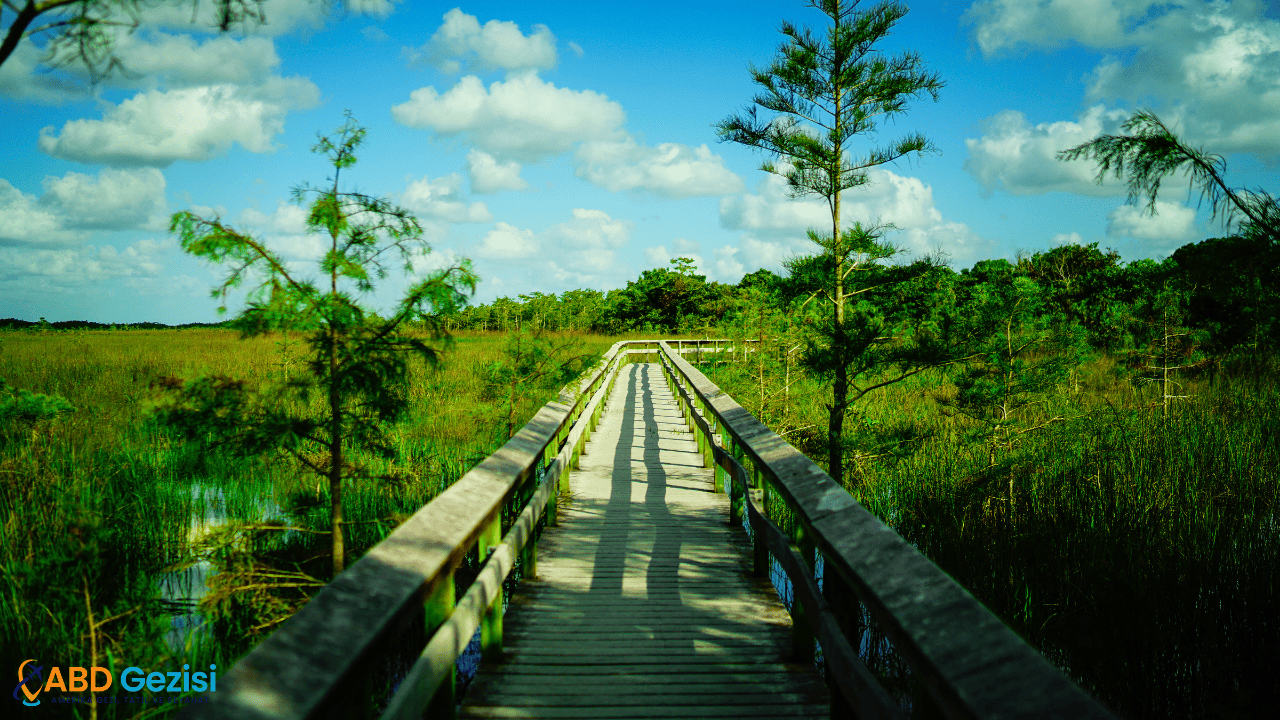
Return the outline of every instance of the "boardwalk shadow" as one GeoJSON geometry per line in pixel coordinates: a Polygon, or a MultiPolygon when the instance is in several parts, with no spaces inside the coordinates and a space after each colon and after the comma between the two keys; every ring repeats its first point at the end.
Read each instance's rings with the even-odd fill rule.
{"type": "Polygon", "coordinates": [[[826,716],[826,692],[813,667],[788,666],[790,620],[766,581],[757,581],[744,574],[748,556],[740,532],[727,528],[725,503],[712,492],[708,470],[704,469],[657,364],[624,366],[615,388],[607,422],[601,425],[574,489],[574,501],[560,528],[548,533],[540,550],[539,580],[523,584],[509,611],[506,638],[508,663],[483,666],[463,708],[474,708],[476,717],[597,717],[585,708],[629,709],[598,716],[742,717],[768,715],[826,716]]]}

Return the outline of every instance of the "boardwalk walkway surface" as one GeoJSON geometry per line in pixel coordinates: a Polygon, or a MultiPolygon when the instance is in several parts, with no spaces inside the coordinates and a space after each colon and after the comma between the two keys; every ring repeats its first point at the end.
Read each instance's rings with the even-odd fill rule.
{"type": "Polygon", "coordinates": [[[727,497],[712,491],[712,470],[705,468],[657,364],[624,365],[599,426],[571,479],[572,500],[561,506],[561,526],[548,528],[538,547],[537,579],[525,581],[512,599],[504,623],[505,662],[482,665],[465,698],[461,718],[713,718],[828,717],[830,707],[826,688],[812,665],[788,664],[791,620],[769,584],[749,576],[750,555],[742,531],[727,526],[727,497]]]}

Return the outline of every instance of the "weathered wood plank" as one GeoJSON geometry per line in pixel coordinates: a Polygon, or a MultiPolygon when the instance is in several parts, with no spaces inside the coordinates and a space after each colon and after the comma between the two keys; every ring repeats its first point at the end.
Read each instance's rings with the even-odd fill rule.
{"type": "Polygon", "coordinates": [[[997,619],[963,588],[857,502],[814,463],[774,433],[664,344],[664,351],[702,404],[708,408],[719,432],[741,449],[757,468],[769,475],[771,487],[784,499],[824,555],[827,573],[837,573],[849,584],[921,676],[931,698],[953,717],[994,718],[1115,718],[997,619]]]}
{"type": "Polygon", "coordinates": [[[790,619],[768,583],[746,576],[742,532],[725,527],[726,496],[712,492],[712,475],[655,365],[633,365],[623,369],[608,411],[571,479],[572,499],[561,505],[561,526],[547,530],[540,546],[539,577],[523,584],[509,605],[505,622],[506,662],[482,665],[462,708],[462,717],[755,717],[827,717],[827,690],[813,666],[789,666],[790,619]]]}
{"type": "Polygon", "coordinates": [[[579,385],[581,397],[565,397],[569,404],[549,403],[507,443],[421,510],[319,592],[317,596],[222,677],[218,692],[205,694],[206,703],[189,705],[182,713],[185,718],[307,718],[361,714],[367,710],[370,661],[409,624],[422,616],[424,602],[439,588],[452,582],[452,572],[542,460],[546,449],[569,422],[575,406],[587,403],[595,387],[605,382],[611,360],[624,350],[621,342],[608,353],[606,363],[579,385]]]}

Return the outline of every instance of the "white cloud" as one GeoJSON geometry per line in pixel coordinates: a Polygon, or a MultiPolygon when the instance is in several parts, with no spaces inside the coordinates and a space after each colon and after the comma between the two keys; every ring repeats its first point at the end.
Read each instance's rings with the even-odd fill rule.
{"type": "Polygon", "coordinates": [[[545,288],[550,283],[577,283],[579,287],[598,286],[605,277],[615,281],[633,272],[618,261],[615,251],[627,245],[634,225],[629,221],[616,219],[601,210],[575,208],[571,220],[548,227],[537,234],[499,221],[473,250],[475,256],[504,266],[504,274],[509,275],[513,270],[527,273],[536,287],[545,288]]]}
{"type": "Polygon", "coordinates": [[[108,110],[102,120],[76,120],[67,122],[57,135],[51,126],[41,130],[38,144],[41,151],[58,158],[120,166],[167,166],[177,160],[204,161],[223,153],[235,142],[254,153],[273,152],[272,138],[283,131],[285,113],[290,109],[312,107],[319,101],[319,89],[305,78],[273,78],[251,89],[223,85],[141,93],[108,110]]]}
{"type": "Polygon", "coordinates": [[[663,245],[647,247],[643,249],[643,255],[647,264],[654,267],[664,267],[668,265],[671,259],[671,255],[667,248],[663,245]]]}
{"type": "Polygon", "coordinates": [[[822,228],[831,224],[831,215],[825,203],[815,200],[792,200],[788,198],[786,182],[779,176],[770,174],[758,183],[755,194],[747,193],[741,195],[722,198],[719,205],[721,227],[732,230],[747,230],[757,234],[804,238],[808,228],[822,228]]]}
{"type": "Polygon", "coordinates": [[[147,77],[137,80],[124,76],[114,76],[111,84],[122,85],[148,84],[159,78],[163,79],[169,88],[224,84],[246,85],[262,82],[281,63],[271,39],[262,37],[248,37],[237,39],[224,35],[205,38],[198,42],[189,35],[172,35],[159,32],[120,34],[116,42],[115,52],[128,72],[147,77]]]}
{"type": "Polygon", "coordinates": [[[1113,236],[1134,238],[1140,240],[1157,241],[1162,245],[1195,239],[1199,235],[1195,222],[1196,210],[1181,204],[1156,201],[1156,212],[1154,216],[1146,212],[1145,206],[1122,205],[1108,214],[1107,234],[1113,236]]]}
{"type": "Polygon", "coordinates": [[[1098,48],[1116,47],[1126,43],[1126,29],[1147,14],[1151,8],[1165,4],[1156,0],[978,0],[966,11],[962,21],[975,25],[975,38],[984,55],[990,55],[1024,44],[1045,47],[1055,47],[1072,41],[1098,48]]]}
{"type": "Polygon", "coordinates": [[[569,41],[567,45],[571,51],[575,53],[576,56],[580,58],[584,56],[584,51],[581,46],[575,42],[569,41]]]}
{"type": "Polygon", "coordinates": [[[69,81],[63,77],[40,70],[44,52],[27,39],[18,43],[13,52],[0,67],[0,95],[25,102],[35,102],[43,104],[57,104],[89,96],[86,88],[69,81]]]}
{"type": "Polygon", "coordinates": [[[88,237],[82,230],[164,229],[167,225],[164,176],[157,170],[148,168],[135,170],[102,170],[95,176],[70,171],[61,177],[48,176],[43,181],[44,192],[40,199],[22,192],[0,178],[0,244],[45,245],[66,245],[81,242],[88,237]]]}
{"type": "Polygon", "coordinates": [[[403,0],[344,0],[343,4],[346,10],[379,19],[385,19],[395,12],[394,5],[398,4],[403,0]]]}
{"type": "Polygon", "coordinates": [[[466,202],[461,198],[460,190],[462,179],[456,172],[433,181],[425,177],[410,183],[403,194],[402,202],[408,209],[450,222],[459,223],[480,223],[493,221],[493,217],[484,202],[466,202]]]}
{"type": "Polygon", "coordinates": [[[1085,242],[1082,236],[1077,232],[1061,233],[1053,235],[1050,239],[1050,244],[1054,246],[1075,245],[1084,245],[1085,242]]]}
{"type": "Polygon", "coordinates": [[[1115,134],[1128,113],[1120,110],[1106,110],[1102,105],[1094,105],[1077,122],[1063,121],[1030,126],[1022,112],[1005,110],[985,120],[983,137],[965,140],[969,155],[962,166],[983,186],[985,194],[999,188],[1014,195],[1028,195],[1059,191],[1098,196],[1111,196],[1125,193],[1125,185],[1110,178],[1102,186],[1094,183],[1097,167],[1095,162],[1083,159],[1067,162],[1056,160],[1056,153],[1091,140],[1101,134],[1115,134]]]}
{"type": "MultiPolygon", "coordinates": [[[[670,269],[670,262],[676,258],[687,258],[693,261],[695,271],[699,274],[707,275],[707,267],[703,257],[701,244],[696,241],[676,237],[673,241],[670,251],[666,245],[653,246],[645,248],[643,252],[646,261],[650,266],[670,269]]],[[[720,254],[722,249],[715,252],[720,254]]]]}
{"type": "Polygon", "coordinates": [[[163,174],[155,167],[133,170],[104,169],[96,177],[70,171],[61,178],[45,177],[43,184],[46,191],[39,202],[60,216],[63,225],[70,228],[119,230],[139,227],[149,223],[156,230],[165,229],[165,212],[167,205],[164,192],[166,184],[163,174]]]}
{"type": "Polygon", "coordinates": [[[509,262],[529,258],[539,252],[540,244],[531,230],[525,230],[499,221],[492,230],[484,236],[479,246],[475,248],[475,255],[485,259],[509,262]]]}
{"type": "MultiPolygon", "coordinates": [[[[333,8],[332,4],[313,0],[272,0],[264,6],[267,23],[247,22],[233,27],[250,31],[255,35],[271,37],[294,33],[299,30],[311,30],[323,27],[333,8]]],[[[143,6],[140,13],[143,27],[159,27],[182,31],[194,27],[212,31],[218,24],[217,9],[218,3],[200,3],[193,9],[189,3],[166,3],[157,5],[143,6]]],[[[379,1],[347,0],[342,3],[346,11],[364,14],[374,14],[389,7],[388,3],[379,1]]],[[[128,21],[128,16],[121,12],[120,19],[128,21]]]]}
{"type": "Polygon", "coordinates": [[[0,179],[0,245],[18,244],[66,244],[82,239],[84,234],[66,230],[60,218],[52,208],[40,205],[34,196],[23,193],[5,180],[0,179]]]}
{"type": "MultiPolygon", "coordinates": [[[[289,261],[315,260],[323,256],[330,246],[330,239],[322,234],[311,232],[307,227],[308,209],[300,205],[279,201],[274,212],[269,215],[254,208],[247,208],[239,214],[240,230],[250,233],[273,251],[289,261]]],[[[198,215],[208,218],[216,213],[193,211],[198,215]]],[[[294,269],[310,269],[306,264],[290,266],[294,269]]]]}
{"type": "Polygon", "coordinates": [[[557,87],[531,73],[520,73],[493,83],[486,89],[476,75],[465,77],[443,95],[430,86],[413,91],[409,101],[393,107],[392,114],[396,121],[409,127],[429,129],[444,137],[463,136],[474,146],[496,157],[532,162],[568,151],[579,142],[617,138],[626,117],[622,107],[601,94],[588,90],[576,91],[557,87]]]}
{"type": "Polygon", "coordinates": [[[966,16],[976,25],[975,37],[986,55],[1020,46],[1055,47],[1071,42],[1111,52],[1084,79],[1087,101],[1126,100],[1152,109],[1185,139],[1218,152],[1252,152],[1271,159],[1280,154],[1280,21],[1265,16],[1266,5],[1256,0],[1214,2],[1183,0],[1175,4],[1140,0],[987,0],[975,4],[966,16]]]}
{"type": "MultiPolygon", "coordinates": [[[[934,205],[931,187],[916,178],[900,176],[888,170],[873,169],[868,185],[842,193],[842,223],[847,230],[856,221],[865,226],[879,222],[895,224],[899,231],[889,231],[886,238],[910,253],[919,254],[942,251],[957,262],[979,257],[995,245],[991,240],[980,237],[963,223],[945,220],[934,205]]],[[[788,198],[786,181],[778,175],[768,175],[757,187],[756,193],[723,198],[720,204],[720,224],[727,229],[748,231],[752,245],[748,249],[745,235],[742,259],[774,270],[782,259],[793,254],[810,254],[815,247],[806,235],[810,227],[820,234],[830,234],[831,214],[824,200],[818,199],[792,200],[788,198]]]]}
{"type": "Polygon", "coordinates": [[[564,248],[572,251],[616,249],[625,246],[628,242],[633,223],[623,220],[615,220],[603,211],[579,208],[572,209],[573,220],[555,225],[541,233],[541,237],[552,242],[558,248],[564,248]]]}
{"type": "Polygon", "coordinates": [[[740,247],[726,245],[714,250],[715,263],[709,275],[714,279],[721,282],[735,284],[741,281],[742,277],[746,272],[746,267],[737,257],[741,251],[740,247]]]}
{"type": "MultiPolygon", "coordinates": [[[[270,38],[323,27],[335,4],[313,0],[273,0],[265,6],[266,23],[232,23],[232,33],[245,30],[252,35],[239,39],[223,34],[196,42],[187,33],[215,33],[218,26],[217,3],[173,3],[143,4],[137,9],[139,28],[132,30],[133,17],[118,4],[111,4],[114,16],[107,19],[123,22],[124,27],[103,27],[127,73],[144,76],[139,79],[115,73],[105,84],[120,87],[149,87],[161,75],[172,88],[198,84],[245,83],[279,64],[270,38]]],[[[88,96],[87,73],[83,65],[75,61],[50,74],[44,62],[48,45],[39,46],[29,38],[21,41],[0,68],[0,96],[43,103],[56,103],[88,96]]],[[[342,3],[344,11],[384,19],[393,9],[393,0],[347,0],[342,3]]],[[[68,20],[75,8],[56,10],[36,22],[68,20]]]]}
{"type": "Polygon", "coordinates": [[[745,232],[740,238],[737,245],[724,245],[714,251],[715,262],[709,277],[721,282],[738,283],[744,274],[763,268],[779,273],[783,272],[783,262],[789,258],[799,255],[812,253],[815,248],[806,239],[803,243],[796,241],[762,239],[745,232]]]}
{"type": "Polygon", "coordinates": [[[617,141],[593,141],[584,143],[577,152],[576,175],[611,191],[632,190],[648,191],[668,198],[678,198],[705,195],[723,195],[742,191],[742,180],[724,166],[722,157],[711,153],[706,144],[693,148],[677,143],[663,143],[655,148],[642,146],[629,136],[617,141]]]}
{"type": "Polygon", "coordinates": [[[144,240],[131,244],[121,252],[111,245],[74,247],[53,249],[35,248],[0,247],[0,280],[10,281],[17,280],[29,284],[31,278],[39,278],[36,283],[52,282],[58,285],[82,286],[113,278],[144,277],[157,277],[163,274],[164,266],[158,256],[172,248],[171,243],[152,240],[144,240]]]}
{"type": "Polygon", "coordinates": [[[482,151],[473,149],[467,154],[468,171],[472,193],[491,193],[507,190],[521,190],[528,187],[528,183],[520,177],[521,166],[515,161],[500,162],[491,155],[482,151]]]}
{"type": "Polygon", "coordinates": [[[482,26],[476,17],[465,13],[459,7],[444,13],[442,24],[427,43],[415,50],[406,48],[404,52],[412,64],[427,63],[446,73],[458,73],[465,67],[480,70],[550,69],[555,67],[557,60],[554,37],[545,25],[535,25],[531,34],[526,37],[515,22],[490,20],[482,26]]]}

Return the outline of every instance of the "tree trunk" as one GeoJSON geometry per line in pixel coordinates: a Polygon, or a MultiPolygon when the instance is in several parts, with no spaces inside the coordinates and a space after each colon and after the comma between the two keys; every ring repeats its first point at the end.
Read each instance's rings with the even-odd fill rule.
{"type": "MultiPolygon", "coordinates": [[[[342,410],[337,352],[338,331],[331,316],[328,325],[330,343],[328,389],[331,417],[330,440],[330,465],[328,472],[331,500],[332,569],[334,579],[343,572],[345,565],[345,545],[342,527],[343,516],[342,503],[342,467],[343,463],[342,448],[342,410]]],[[[331,296],[337,299],[337,282],[338,272],[336,268],[331,271],[331,296]]],[[[334,251],[338,244],[338,234],[336,228],[330,229],[334,251]]],[[[337,189],[337,173],[335,173],[333,196],[336,207],[337,189]]]]}
{"type": "MultiPolygon", "coordinates": [[[[833,227],[832,248],[835,262],[834,305],[835,327],[833,355],[837,364],[833,389],[833,401],[830,409],[828,447],[829,474],[837,484],[843,486],[843,424],[848,404],[848,376],[843,351],[846,341],[845,337],[844,288],[845,257],[843,253],[841,230],[840,182],[843,157],[837,146],[831,171],[831,186],[833,193],[831,202],[833,227]]],[[[838,137],[841,127],[843,88],[837,86],[835,94],[834,114],[835,122],[834,132],[838,137]]],[[[839,0],[835,1],[836,32],[839,32],[839,0]]]]}
{"type": "Polygon", "coordinates": [[[32,21],[44,10],[38,8],[33,0],[28,0],[27,5],[17,12],[17,16],[7,30],[6,35],[0,46],[0,66],[7,60],[23,37],[32,21]]]}
{"type": "Polygon", "coordinates": [[[336,332],[331,326],[330,331],[331,342],[330,359],[329,398],[332,423],[330,433],[330,466],[328,471],[331,499],[332,566],[334,578],[343,572],[345,565],[345,546],[342,525],[343,518],[342,501],[342,458],[341,401],[337,380],[336,332]]]}

